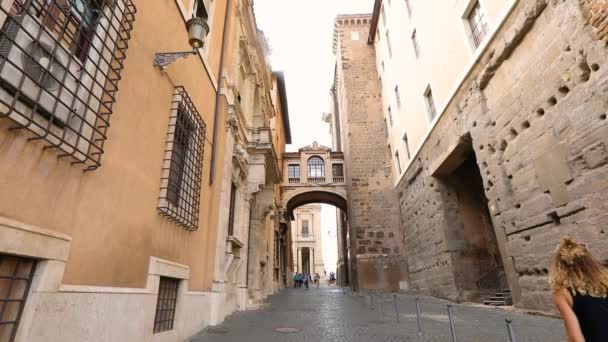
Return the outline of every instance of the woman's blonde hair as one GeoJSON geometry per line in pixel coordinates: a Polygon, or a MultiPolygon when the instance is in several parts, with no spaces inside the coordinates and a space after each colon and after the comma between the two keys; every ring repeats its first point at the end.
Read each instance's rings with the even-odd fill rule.
{"type": "Polygon", "coordinates": [[[550,274],[550,285],[553,290],[564,289],[572,290],[583,295],[590,295],[596,297],[608,297],[608,271],[592,255],[585,245],[579,244],[568,236],[561,241],[556,250],[551,267],[550,274]]]}

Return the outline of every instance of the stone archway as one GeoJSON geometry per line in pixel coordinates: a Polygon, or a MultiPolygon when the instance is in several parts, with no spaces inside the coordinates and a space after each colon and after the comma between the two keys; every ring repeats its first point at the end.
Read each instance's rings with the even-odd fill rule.
{"type": "Polygon", "coordinates": [[[346,213],[347,213],[347,207],[346,190],[343,188],[335,188],[335,189],[324,187],[309,187],[309,188],[286,191],[283,195],[283,204],[289,216],[293,217],[293,210],[299,207],[307,204],[318,203],[329,204],[334,206],[346,213]]]}

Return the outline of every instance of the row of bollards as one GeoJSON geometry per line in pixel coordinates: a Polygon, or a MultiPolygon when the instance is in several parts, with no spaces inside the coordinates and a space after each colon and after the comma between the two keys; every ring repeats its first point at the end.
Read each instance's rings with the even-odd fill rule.
{"type": "MultiPolygon", "coordinates": [[[[380,303],[380,313],[384,318],[384,295],[382,294],[371,293],[366,296],[365,295],[366,303],[368,298],[369,301],[370,310],[374,310],[377,308],[375,299],[378,295],[380,303]]],[[[453,305],[448,303],[447,308],[450,330],[451,342],[458,342],[457,337],[453,309],[453,305]]],[[[418,331],[417,332],[418,336],[423,336],[421,308],[420,307],[420,300],[417,296],[415,300],[417,324],[418,331]]],[[[509,339],[509,342],[517,342],[516,335],[512,324],[512,320],[508,319],[505,319],[506,326],[509,339]]],[[[396,322],[400,322],[399,316],[398,299],[396,294],[393,294],[393,300],[396,322]]]]}

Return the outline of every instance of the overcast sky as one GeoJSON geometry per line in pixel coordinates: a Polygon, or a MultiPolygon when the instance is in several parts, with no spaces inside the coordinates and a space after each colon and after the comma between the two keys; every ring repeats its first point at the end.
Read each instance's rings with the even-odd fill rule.
{"type": "Polygon", "coordinates": [[[254,0],[254,7],[258,26],[265,34],[271,48],[271,63],[274,70],[283,70],[285,75],[293,145],[287,147],[289,151],[295,151],[299,148],[310,144],[315,140],[331,148],[331,139],[329,133],[329,125],[321,120],[323,112],[329,112],[329,91],[333,82],[334,60],[332,49],[334,20],[337,14],[371,13],[374,0],[254,0]]]}
{"type": "MultiPolygon", "coordinates": [[[[270,59],[273,70],[283,70],[285,74],[292,139],[292,144],[287,146],[287,151],[295,151],[316,141],[331,148],[331,138],[328,124],[322,121],[322,114],[330,110],[329,91],[333,83],[334,69],[334,58],[332,49],[334,20],[337,14],[371,13],[374,0],[254,0],[254,7],[258,26],[264,33],[271,49],[270,59]]],[[[327,272],[334,271],[337,259],[336,219],[334,206],[322,205],[322,221],[323,251],[327,272]]]]}

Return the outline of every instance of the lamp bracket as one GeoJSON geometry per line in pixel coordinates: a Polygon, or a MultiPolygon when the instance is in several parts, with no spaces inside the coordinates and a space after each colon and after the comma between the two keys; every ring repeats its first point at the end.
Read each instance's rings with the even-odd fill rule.
{"type": "Polygon", "coordinates": [[[163,69],[168,65],[174,62],[179,58],[186,58],[197,53],[195,49],[191,51],[177,52],[160,53],[156,53],[154,59],[154,65],[163,69]]]}

